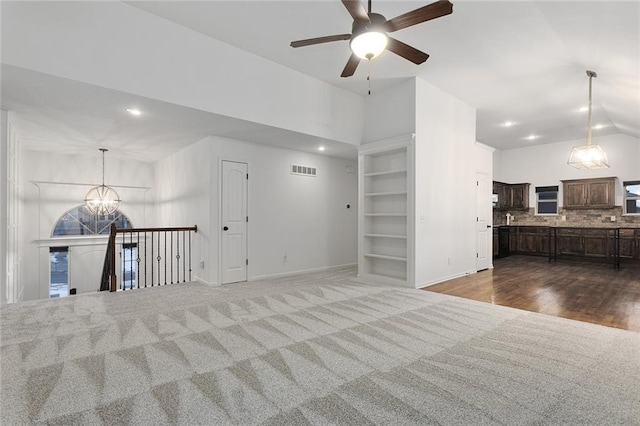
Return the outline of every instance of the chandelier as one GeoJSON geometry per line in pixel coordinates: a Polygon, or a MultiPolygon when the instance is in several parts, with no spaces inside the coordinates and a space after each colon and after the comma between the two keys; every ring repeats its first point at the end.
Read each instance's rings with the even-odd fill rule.
{"type": "Polygon", "coordinates": [[[588,114],[587,145],[573,147],[571,154],[567,163],[568,164],[578,169],[600,169],[609,167],[607,156],[603,149],[599,145],[591,143],[592,135],[592,79],[597,76],[596,72],[587,70],[586,73],[589,78],[589,93],[588,114]]]}
{"type": "Polygon", "coordinates": [[[91,212],[100,216],[106,216],[114,213],[118,208],[121,202],[118,194],[112,187],[104,185],[104,172],[105,168],[104,163],[104,154],[109,150],[104,148],[99,149],[102,153],[102,185],[92,188],[86,195],[84,201],[86,206],[91,212]]]}

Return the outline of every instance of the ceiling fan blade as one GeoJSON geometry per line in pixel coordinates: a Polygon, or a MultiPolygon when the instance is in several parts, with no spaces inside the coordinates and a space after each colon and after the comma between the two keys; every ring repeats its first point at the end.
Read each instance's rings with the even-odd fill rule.
{"type": "Polygon", "coordinates": [[[429,55],[410,46],[393,38],[389,37],[386,49],[416,64],[420,64],[426,61],[429,57],[429,55]]]}
{"type": "Polygon", "coordinates": [[[447,0],[441,0],[396,17],[387,21],[384,25],[385,30],[388,32],[392,32],[418,24],[430,20],[444,16],[452,13],[453,9],[453,5],[447,0]]]}
{"type": "Polygon", "coordinates": [[[348,77],[352,76],[355,72],[360,61],[360,59],[357,55],[353,54],[352,54],[347,62],[347,63],[341,75],[341,77],[348,77]]]}
{"type": "Polygon", "coordinates": [[[334,35],[314,38],[294,41],[291,42],[290,46],[295,48],[323,43],[337,41],[348,40],[351,38],[351,34],[341,34],[337,35],[334,35]]]}
{"type": "Polygon", "coordinates": [[[356,23],[363,25],[367,25],[371,22],[368,15],[366,10],[360,0],[342,0],[342,2],[356,23]]]}

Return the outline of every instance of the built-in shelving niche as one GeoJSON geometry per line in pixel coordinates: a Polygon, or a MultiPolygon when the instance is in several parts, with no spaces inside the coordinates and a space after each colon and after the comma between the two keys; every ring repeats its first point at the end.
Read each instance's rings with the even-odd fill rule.
{"type": "Polygon", "coordinates": [[[410,215],[410,171],[413,138],[409,136],[404,138],[364,145],[359,152],[360,185],[359,185],[361,209],[359,227],[359,277],[377,282],[406,285],[409,279],[410,215]]]}

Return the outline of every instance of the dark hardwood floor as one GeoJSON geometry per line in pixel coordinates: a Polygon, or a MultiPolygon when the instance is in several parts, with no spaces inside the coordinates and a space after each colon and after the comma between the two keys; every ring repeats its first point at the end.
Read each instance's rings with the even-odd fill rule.
{"type": "Polygon", "coordinates": [[[481,272],[424,288],[426,290],[561,317],[613,327],[640,332],[640,264],[623,263],[620,270],[615,270],[609,265],[565,260],[549,263],[546,258],[530,256],[511,256],[506,258],[494,260],[494,269],[481,272]]]}

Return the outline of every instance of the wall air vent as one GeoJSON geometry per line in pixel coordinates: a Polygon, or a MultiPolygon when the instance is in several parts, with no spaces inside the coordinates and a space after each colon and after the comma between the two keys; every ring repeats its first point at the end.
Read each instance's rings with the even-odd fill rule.
{"type": "Polygon", "coordinates": [[[292,165],[291,168],[291,174],[298,175],[315,177],[317,176],[315,167],[302,166],[298,165],[292,165]]]}

